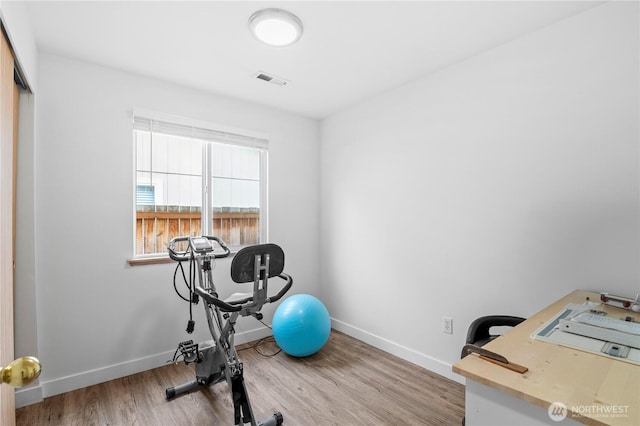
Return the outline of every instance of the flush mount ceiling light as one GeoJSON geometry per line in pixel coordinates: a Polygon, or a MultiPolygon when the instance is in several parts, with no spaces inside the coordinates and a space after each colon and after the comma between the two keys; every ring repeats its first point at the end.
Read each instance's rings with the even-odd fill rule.
{"type": "Polygon", "coordinates": [[[303,28],[302,23],[298,17],[286,10],[273,8],[269,8],[256,11],[249,19],[249,26],[251,31],[255,38],[262,42],[271,46],[283,47],[291,45],[301,38],[303,28]]]}

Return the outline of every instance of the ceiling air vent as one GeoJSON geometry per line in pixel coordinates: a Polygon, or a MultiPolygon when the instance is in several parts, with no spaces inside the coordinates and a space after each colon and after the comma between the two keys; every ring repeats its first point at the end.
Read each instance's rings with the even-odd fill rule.
{"type": "Polygon", "coordinates": [[[255,74],[255,78],[280,86],[283,86],[289,83],[289,81],[283,78],[277,77],[266,73],[261,71],[260,71],[255,74]]]}

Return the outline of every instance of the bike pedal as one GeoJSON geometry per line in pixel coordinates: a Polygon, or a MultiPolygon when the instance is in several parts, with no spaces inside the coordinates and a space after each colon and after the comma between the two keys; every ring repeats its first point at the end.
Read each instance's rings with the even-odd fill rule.
{"type": "Polygon", "coordinates": [[[179,342],[178,349],[183,357],[185,363],[187,364],[199,361],[198,344],[194,344],[192,339],[187,341],[179,342]]]}

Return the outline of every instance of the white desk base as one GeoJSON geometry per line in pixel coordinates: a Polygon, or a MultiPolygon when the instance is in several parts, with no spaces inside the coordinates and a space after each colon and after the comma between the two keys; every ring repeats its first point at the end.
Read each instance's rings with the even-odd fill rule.
{"type": "Polygon", "coordinates": [[[568,417],[559,422],[552,420],[548,413],[548,409],[537,406],[530,403],[474,381],[466,378],[465,407],[466,426],[528,426],[551,425],[567,426],[582,425],[575,420],[568,417]]]}

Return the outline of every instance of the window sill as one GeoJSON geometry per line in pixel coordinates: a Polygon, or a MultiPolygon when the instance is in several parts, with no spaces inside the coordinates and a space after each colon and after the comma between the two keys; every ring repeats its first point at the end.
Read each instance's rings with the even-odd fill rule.
{"type": "Polygon", "coordinates": [[[138,266],[156,264],[173,263],[174,261],[167,255],[158,255],[160,256],[146,257],[129,258],[127,261],[130,266],[138,266]]]}
{"type": "MultiPolygon", "coordinates": [[[[156,256],[140,257],[131,258],[127,260],[128,264],[131,266],[138,266],[158,264],[174,263],[175,261],[171,259],[167,254],[163,255],[161,254],[156,256]]],[[[242,247],[235,247],[229,247],[231,254],[227,257],[233,257],[242,247]]]]}

